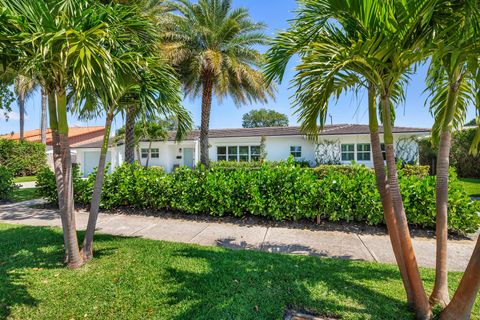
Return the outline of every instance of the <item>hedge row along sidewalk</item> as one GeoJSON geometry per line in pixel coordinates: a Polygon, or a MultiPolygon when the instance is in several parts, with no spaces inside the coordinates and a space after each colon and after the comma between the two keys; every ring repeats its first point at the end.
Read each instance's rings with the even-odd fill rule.
{"type": "MultiPolygon", "coordinates": [[[[210,170],[181,168],[170,175],[159,169],[142,167],[137,164],[119,166],[111,175],[106,173],[101,204],[102,209],[111,209],[126,206],[138,209],[171,210],[192,214],[207,214],[215,216],[232,215],[239,217],[249,214],[276,220],[297,220],[302,218],[313,219],[319,215],[323,218],[332,221],[364,221],[371,225],[383,224],[383,213],[373,171],[365,167],[356,165],[348,167],[327,166],[315,169],[301,168],[292,161],[274,164],[265,164],[258,168],[240,167],[213,166],[210,170]]],[[[404,171],[400,170],[399,178],[409,222],[423,228],[435,228],[435,178],[406,174],[417,171],[411,169],[404,171]]],[[[461,233],[474,233],[480,228],[480,203],[471,201],[452,171],[449,195],[450,210],[449,215],[449,231],[461,233]]],[[[42,196],[55,203],[57,199],[54,175],[50,170],[44,170],[37,175],[37,185],[42,196]]],[[[91,175],[83,181],[78,173],[74,181],[76,202],[89,205],[95,176],[91,175]]]]}

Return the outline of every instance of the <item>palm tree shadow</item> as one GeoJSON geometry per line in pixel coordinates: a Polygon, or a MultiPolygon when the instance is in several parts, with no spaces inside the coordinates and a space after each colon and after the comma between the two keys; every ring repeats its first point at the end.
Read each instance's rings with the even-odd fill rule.
{"type": "MultiPolygon", "coordinates": [[[[61,231],[44,227],[13,226],[0,230],[0,319],[5,319],[9,317],[11,308],[17,305],[23,305],[35,307],[39,303],[29,292],[25,284],[25,278],[28,272],[33,270],[54,269],[61,269],[65,268],[63,262],[63,237],[61,231]]],[[[95,256],[99,257],[111,254],[114,248],[107,248],[95,252],[95,256]]],[[[95,237],[95,241],[107,241],[111,240],[111,236],[100,235],[95,237]]],[[[79,238],[83,238],[83,234],[79,233],[79,238]]]]}
{"type": "Polygon", "coordinates": [[[398,288],[402,288],[399,272],[393,266],[383,267],[372,264],[361,264],[355,261],[279,254],[271,254],[255,251],[223,249],[210,249],[194,246],[177,250],[173,255],[195,261],[203,261],[204,267],[208,271],[199,273],[198,269],[178,268],[167,268],[168,275],[177,286],[169,292],[168,305],[189,305],[170,319],[218,319],[223,318],[250,319],[281,319],[287,309],[310,310],[316,314],[337,317],[342,314],[354,314],[359,318],[386,319],[403,319],[411,319],[406,303],[400,298],[403,292],[388,295],[377,289],[375,284],[390,283],[397,281],[398,288]]]}

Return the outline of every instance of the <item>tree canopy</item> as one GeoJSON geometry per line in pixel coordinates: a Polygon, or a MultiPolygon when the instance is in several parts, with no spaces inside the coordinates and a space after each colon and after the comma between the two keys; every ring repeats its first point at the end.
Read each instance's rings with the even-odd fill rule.
{"type": "Polygon", "coordinates": [[[251,110],[251,111],[243,115],[242,120],[243,120],[242,125],[243,128],[271,127],[285,127],[289,125],[288,116],[271,109],[262,108],[262,109],[251,110]]]}

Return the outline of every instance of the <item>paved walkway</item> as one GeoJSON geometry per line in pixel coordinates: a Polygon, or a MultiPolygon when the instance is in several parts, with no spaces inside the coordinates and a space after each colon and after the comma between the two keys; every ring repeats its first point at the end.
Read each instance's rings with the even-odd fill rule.
{"type": "MultiPolygon", "coordinates": [[[[97,226],[98,232],[116,235],[135,236],[159,240],[236,248],[261,250],[265,251],[352,259],[390,263],[395,263],[388,236],[384,235],[331,231],[317,231],[289,228],[258,226],[245,226],[227,223],[209,222],[200,222],[188,220],[153,217],[100,214],[97,226]]],[[[0,206],[0,222],[14,224],[19,224],[37,226],[61,226],[57,210],[45,209],[35,209],[28,207],[41,201],[34,200],[16,204],[0,206]]],[[[476,242],[472,240],[451,240],[449,244],[449,269],[453,271],[464,271],[476,242]]],[[[414,247],[420,266],[434,267],[435,242],[432,238],[413,238],[414,247]]],[[[78,229],[85,229],[88,218],[88,212],[80,210],[76,212],[78,229]]]]}

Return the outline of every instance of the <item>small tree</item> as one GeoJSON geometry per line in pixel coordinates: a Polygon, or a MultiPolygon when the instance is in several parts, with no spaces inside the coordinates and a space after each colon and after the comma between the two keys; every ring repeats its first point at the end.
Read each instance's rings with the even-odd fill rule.
{"type": "Polygon", "coordinates": [[[274,110],[262,108],[263,109],[253,110],[243,115],[243,119],[242,126],[244,128],[271,127],[285,127],[289,125],[289,123],[287,115],[277,112],[274,110]]]}
{"type": "Polygon", "coordinates": [[[317,144],[315,152],[317,165],[325,165],[341,164],[341,146],[340,141],[336,140],[320,140],[317,144]]]}

